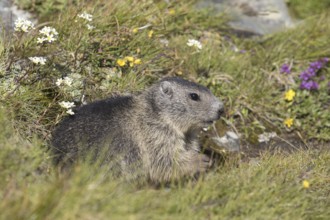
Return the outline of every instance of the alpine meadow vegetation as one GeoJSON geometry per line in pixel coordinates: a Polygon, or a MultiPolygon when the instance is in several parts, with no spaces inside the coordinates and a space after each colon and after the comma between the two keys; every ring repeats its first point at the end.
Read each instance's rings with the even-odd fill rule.
{"type": "MultiPolygon", "coordinates": [[[[55,0],[38,1],[16,0],[18,6],[33,13],[39,24],[20,18],[14,22],[13,33],[1,32],[0,47],[0,219],[330,219],[330,213],[330,61],[330,6],[326,0],[287,0],[291,12],[302,20],[294,27],[271,35],[242,38],[236,36],[227,24],[229,17],[210,8],[198,9],[194,0],[179,1],[137,0],[116,1],[112,0],[84,1],[55,0]],[[240,135],[242,152],[217,151],[221,160],[215,167],[202,178],[157,188],[153,186],[122,182],[105,174],[104,168],[83,163],[76,165],[70,177],[62,174],[52,162],[52,156],[48,151],[51,132],[62,119],[75,114],[75,107],[116,94],[140,91],[164,76],[178,76],[193,80],[206,86],[225,102],[225,114],[211,131],[221,135],[227,130],[233,130],[240,135]],[[265,149],[261,143],[272,145],[271,139],[277,139],[287,143],[286,149],[265,149]]],[[[202,141],[205,147],[211,147],[210,141],[202,141]]]]}

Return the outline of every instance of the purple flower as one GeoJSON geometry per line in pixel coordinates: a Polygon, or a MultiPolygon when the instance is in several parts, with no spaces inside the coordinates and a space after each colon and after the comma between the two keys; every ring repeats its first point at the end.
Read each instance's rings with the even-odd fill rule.
{"type": "Polygon", "coordinates": [[[306,70],[313,76],[315,76],[318,70],[317,70],[314,68],[310,67],[306,70]]]}
{"type": "Polygon", "coordinates": [[[299,77],[301,79],[304,81],[308,81],[312,76],[313,75],[309,73],[311,72],[305,70],[305,71],[302,72],[299,77]]]}
{"type": "Polygon", "coordinates": [[[310,90],[311,86],[310,81],[309,82],[305,81],[303,81],[302,83],[301,81],[300,88],[301,89],[303,89],[310,90]]]}
{"type": "Polygon", "coordinates": [[[320,61],[317,61],[310,63],[310,68],[309,69],[315,70],[312,72],[317,72],[319,70],[323,67],[323,62],[319,60],[320,61]]]}
{"type": "Polygon", "coordinates": [[[310,90],[318,90],[319,86],[317,82],[310,80],[309,81],[305,81],[301,82],[300,87],[301,89],[310,90]]]}
{"type": "MultiPolygon", "coordinates": [[[[329,58],[325,57],[326,58],[322,58],[317,61],[311,62],[308,68],[302,72],[301,73],[299,77],[301,80],[300,89],[311,90],[318,90],[319,88],[319,84],[315,81],[317,74],[330,60],[329,58]]],[[[325,75],[323,75],[319,77],[319,81],[322,81],[326,79],[325,75]]],[[[329,83],[329,89],[330,87],[330,81],[329,83]]]]}
{"type": "Polygon", "coordinates": [[[319,84],[317,82],[313,81],[312,80],[312,85],[311,89],[314,90],[318,90],[319,88],[319,84]]]}
{"type": "Polygon", "coordinates": [[[327,64],[329,62],[329,58],[325,57],[326,58],[322,58],[321,61],[325,64],[327,64]]]}
{"type": "Polygon", "coordinates": [[[285,73],[290,74],[291,73],[291,69],[289,65],[287,64],[283,64],[280,68],[280,73],[285,73]]]}

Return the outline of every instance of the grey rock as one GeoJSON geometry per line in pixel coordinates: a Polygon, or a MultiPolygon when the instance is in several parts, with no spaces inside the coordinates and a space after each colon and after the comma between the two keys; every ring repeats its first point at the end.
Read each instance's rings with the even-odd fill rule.
{"type": "Polygon", "coordinates": [[[278,135],[274,132],[265,132],[265,133],[258,135],[258,142],[261,143],[265,142],[266,143],[270,141],[272,139],[278,135]]]}
{"type": "MultiPolygon", "coordinates": [[[[11,0],[0,0],[0,25],[3,26],[4,30],[7,31],[12,31],[14,27],[14,23],[17,18],[29,19],[30,20],[35,23],[36,23],[36,19],[32,19],[32,15],[28,12],[20,9],[15,5],[13,4],[11,0]]],[[[0,28],[0,32],[1,34],[1,30],[0,28]]]]}
{"type": "Polygon", "coordinates": [[[231,152],[239,152],[240,150],[240,141],[239,136],[235,133],[231,131],[228,131],[224,136],[220,137],[213,137],[212,139],[218,146],[222,147],[231,152]]]}
{"type": "Polygon", "coordinates": [[[213,7],[219,12],[224,12],[229,15],[230,19],[229,25],[233,28],[237,30],[245,31],[254,33],[260,35],[268,34],[276,32],[284,29],[290,27],[294,26],[293,20],[290,16],[286,5],[284,0],[202,0],[198,5],[198,7],[213,7]]]}

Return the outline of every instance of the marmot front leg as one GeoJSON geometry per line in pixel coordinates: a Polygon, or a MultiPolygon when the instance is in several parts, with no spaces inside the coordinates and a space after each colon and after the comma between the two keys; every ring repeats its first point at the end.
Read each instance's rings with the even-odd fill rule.
{"type": "Polygon", "coordinates": [[[195,177],[201,174],[206,172],[210,167],[210,158],[206,155],[205,155],[193,150],[182,153],[180,158],[176,158],[174,162],[175,166],[173,166],[169,172],[172,173],[172,178],[176,180],[177,176],[195,177]]]}
{"type": "Polygon", "coordinates": [[[183,171],[184,175],[194,176],[196,174],[200,174],[206,172],[210,167],[210,159],[208,156],[195,151],[190,151],[189,154],[189,159],[188,161],[184,161],[182,162],[181,171],[182,173],[183,171]]]}
{"type": "MultiPolygon", "coordinates": [[[[179,157],[174,157],[173,156],[171,160],[167,160],[171,157],[163,157],[162,160],[153,160],[151,164],[149,175],[150,179],[154,181],[167,182],[175,181],[179,179],[184,176],[189,177],[194,177],[198,175],[207,171],[210,166],[210,158],[207,156],[196,151],[192,151],[181,152],[179,157]]],[[[157,157],[153,158],[156,159],[157,157]]]]}
{"type": "Polygon", "coordinates": [[[207,155],[203,154],[200,154],[200,153],[196,155],[196,159],[192,162],[194,164],[195,168],[195,173],[203,173],[205,172],[210,168],[211,164],[210,165],[211,161],[210,159],[207,155]]]}

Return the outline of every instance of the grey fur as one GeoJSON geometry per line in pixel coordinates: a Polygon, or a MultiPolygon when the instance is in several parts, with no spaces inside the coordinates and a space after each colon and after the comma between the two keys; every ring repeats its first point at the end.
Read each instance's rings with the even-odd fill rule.
{"type": "Polygon", "coordinates": [[[166,182],[179,179],[184,176],[192,176],[207,169],[209,160],[205,155],[199,153],[200,149],[198,143],[197,134],[200,130],[219,118],[223,110],[223,103],[216,98],[206,87],[183,79],[173,77],[163,79],[146,90],[136,95],[115,97],[95,102],[81,107],[75,110],[75,115],[66,117],[57,127],[53,133],[52,144],[52,150],[55,154],[55,162],[67,165],[86,155],[86,152],[92,152],[93,157],[98,158],[102,155],[106,161],[117,167],[122,175],[134,177],[141,176],[149,179],[154,182],[166,182]]]}

